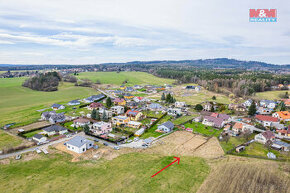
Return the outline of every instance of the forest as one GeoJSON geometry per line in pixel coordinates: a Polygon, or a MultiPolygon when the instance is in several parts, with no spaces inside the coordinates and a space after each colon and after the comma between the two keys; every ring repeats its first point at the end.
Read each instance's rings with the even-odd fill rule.
{"type": "Polygon", "coordinates": [[[27,87],[33,90],[42,91],[46,91],[48,92],[53,91],[57,91],[58,89],[59,81],[61,81],[61,76],[56,72],[48,72],[46,73],[42,73],[32,77],[24,81],[24,82],[22,85],[22,86],[27,87]]]}

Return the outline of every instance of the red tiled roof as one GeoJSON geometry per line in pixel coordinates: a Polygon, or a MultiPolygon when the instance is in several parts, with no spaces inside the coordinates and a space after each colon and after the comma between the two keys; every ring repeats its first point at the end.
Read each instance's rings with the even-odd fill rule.
{"type": "Polygon", "coordinates": [[[277,120],[279,119],[271,116],[261,115],[256,115],[255,118],[261,121],[265,121],[276,122],[280,122],[277,120]]]}
{"type": "Polygon", "coordinates": [[[102,107],[104,105],[100,103],[96,103],[94,102],[90,104],[90,107],[93,108],[102,107]]]}

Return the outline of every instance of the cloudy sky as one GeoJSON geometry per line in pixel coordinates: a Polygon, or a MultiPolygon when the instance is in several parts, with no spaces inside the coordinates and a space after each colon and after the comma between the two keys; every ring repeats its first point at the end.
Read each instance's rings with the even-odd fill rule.
{"type": "Polygon", "coordinates": [[[225,57],[246,60],[254,60],[268,62],[276,64],[290,64],[290,1],[285,0],[182,0],[42,0],[0,0],[0,63],[23,64],[91,64],[107,62],[122,62],[138,60],[166,60],[199,59],[225,57]],[[277,8],[278,18],[278,23],[257,23],[249,22],[249,12],[250,8],[277,8]]]}

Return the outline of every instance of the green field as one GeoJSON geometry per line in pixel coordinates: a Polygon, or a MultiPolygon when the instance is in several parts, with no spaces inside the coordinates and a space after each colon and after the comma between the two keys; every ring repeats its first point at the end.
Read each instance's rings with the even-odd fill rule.
{"type": "MultiPolygon", "coordinates": [[[[287,90],[282,90],[284,91],[272,91],[260,92],[256,93],[256,97],[254,97],[258,99],[262,100],[260,99],[276,100],[281,99],[280,95],[282,94],[284,95],[287,90]]],[[[288,92],[289,93],[290,95],[290,92],[288,92]]]]}
{"type": "Polygon", "coordinates": [[[98,93],[91,88],[83,87],[76,87],[70,83],[65,83],[61,82],[58,91],[53,92],[49,92],[35,91],[21,86],[25,78],[17,78],[5,79],[1,78],[0,81],[0,126],[2,126],[9,123],[16,122],[15,126],[19,126],[28,124],[33,122],[39,119],[41,114],[38,110],[50,107],[54,103],[65,103],[71,100],[81,98],[87,97],[90,95],[98,93]]]}
{"type": "Polygon", "coordinates": [[[20,145],[22,142],[22,140],[14,136],[8,134],[1,130],[0,131],[0,150],[11,147],[14,147],[20,145]]]}
{"type": "Polygon", "coordinates": [[[171,84],[176,80],[170,79],[160,78],[144,72],[119,72],[121,73],[113,72],[82,72],[84,73],[80,73],[77,77],[79,79],[89,79],[95,82],[99,79],[102,84],[109,84],[120,85],[126,80],[128,81],[127,85],[147,85],[145,84],[158,85],[171,84]]]}
{"type": "Polygon", "coordinates": [[[219,136],[219,135],[222,131],[223,130],[218,130],[213,128],[213,127],[203,125],[203,124],[198,122],[195,122],[191,123],[187,123],[184,125],[186,129],[187,128],[192,128],[193,130],[193,132],[197,132],[198,133],[206,136],[210,136],[214,135],[215,136],[219,136]]]}
{"type": "Polygon", "coordinates": [[[32,160],[28,162],[16,162],[6,165],[0,165],[0,188],[2,193],[32,192],[111,192],[196,192],[209,173],[209,167],[202,158],[192,157],[182,157],[179,165],[175,163],[171,166],[157,175],[153,178],[150,177],[152,175],[173,161],[173,156],[165,156],[135,153],[121,155],[117,158],[110,161],[83,161],[75,163],[70,162],[70,157],[66,154],[53,154],[41,159],[36,160],[32,160]]]}

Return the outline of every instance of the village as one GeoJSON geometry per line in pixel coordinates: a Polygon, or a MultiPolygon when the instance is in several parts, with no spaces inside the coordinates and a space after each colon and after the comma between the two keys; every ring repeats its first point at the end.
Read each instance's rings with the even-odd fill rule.
{"type": "MultiPolygon", "coordinates": [[[[60,143],[69,151],[79,154],[83,153],[90,149],[98,149],[100,145],[109,147],[118,150],[121,148],[148,148],[159,139],[176,131],[184,131],[201,135],[208,137],[217,137],[226,153],[248,155],[242,152],[255,146],[252,144],[260,144],[259,148],[263,147],[263,151],[267,151],[267,158],[272,159],[279,159],[278,155],[286,154],[287,157],[290,147],[288,142],[290,138],[290,114],[287,110],[290,105],[290,99],[284,99],[280,101],[265,100],[255,101],[249,99],[241,103],[232,103],[228,105],[215,102],[215,95],[212,101],[205,101],[194,106],[188,105],[182,101],[176,101],[175,94],[172,90],[173,86],[169,85],[156,86],[150,85],[138,85],[130,86],[122,85],[118,88],[110,89],[97,89],[101,94],[93,95],[86,98],[69,101],[65,104],[53,104],[40,112],[39,120],[46,123],[40,127],[24,129],[17,129],[16,134],[22,137],[31,143],[30,148],[35,143],[34,150],[40,153],[41,146],[46,147],[51,144],[60,143]]],[[[194,85],[188,85],[183,87],[184,93],[199,93],[202,87],[194,85]]],[[[21,156],[21,153],[12,153],[16,150],[10,150],[1,153],[7,156],[11,153],[17,157],[21,156]]],[[[47,147],[41,149],[46,153],[48,153],[47,147]]]]}

